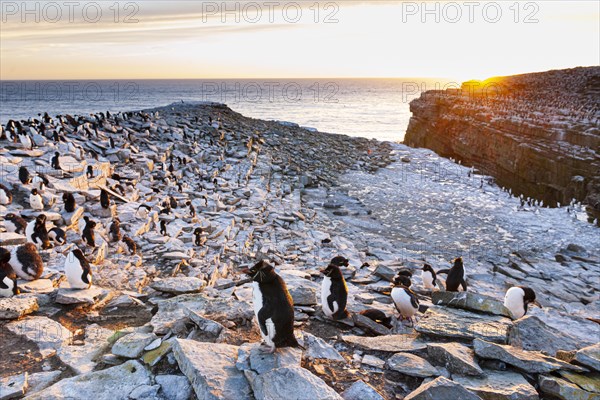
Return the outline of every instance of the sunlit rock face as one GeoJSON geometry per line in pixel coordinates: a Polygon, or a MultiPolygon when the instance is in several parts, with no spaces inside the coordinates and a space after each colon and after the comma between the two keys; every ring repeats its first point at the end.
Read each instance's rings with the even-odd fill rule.
{"type": "Polygon", "coordinates": [[[451,157],[494,177],[501,186],[511,188],[514,193],[541,200],[549,206],[569,204],[573,198],[588,205],[588,212],[592,221],[600,216],[600,154],[600,67],[587,67],[487,79],[482,82],[465,82],[460,89],[434,90],[425,92],[410,104],[412,115],[404,142],[411,147],[427,147],[446,157],[451,157]]]}

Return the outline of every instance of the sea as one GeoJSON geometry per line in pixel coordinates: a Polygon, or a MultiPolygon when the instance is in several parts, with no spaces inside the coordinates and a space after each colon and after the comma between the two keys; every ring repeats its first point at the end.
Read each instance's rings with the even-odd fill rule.
{"type": "Polygon", "coordinates": [[[457,84],[447,79],[417,78],[399,78],[347,79],[301,79],[239,80],[229,79],[197,80],[72,80],[18,81],[0,80],[0,122],[5,123],[10,119],[27,119],[47,112],[52,116],[63,114],[80,115],[99,112],[131,111],[163,106],[178,102],[205,101],[224,103],[234,110],[246,116],[261,119],[291,122],[323,132],[336,133],[402,143],[411,114],[409,107],[410,101],[419,96],[422,91],[450,87],[457,84]]]}

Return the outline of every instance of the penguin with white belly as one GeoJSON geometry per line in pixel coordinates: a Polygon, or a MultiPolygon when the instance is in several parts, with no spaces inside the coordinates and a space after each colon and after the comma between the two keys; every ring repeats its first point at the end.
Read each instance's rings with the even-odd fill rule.
{"type": "Polygon", "coordinates": [[[71,289],[88,289],[92,283],[92,272],[89,263],[80,249],[75,249],[69,253],[65,261],[64,270],[71,289]]]}
{"type": "Polygon", "coordinates": [[[13,213],[5,214],[4,221],[4,225],[7,231],[8,232],[12,232],[20,234],[24,234],[27,226],[27,222],[21,217],[13,213]]]}
{"type": "Polygon", "coordinates": [[[82,232],[82,239],[84,243],[91,247],[96,247],[95,240],[95,232],[94,230],[96,226],[96,222],[88,219],[82,232]]]}
{"type": "Polygon", "coordinates": [[[11,204],[13,200],[13,196],[11,191],[5,186],[1,184],[0,185],[0,205],[7,205],[11,204]]]}
{"type": "Polygon", "coordinates": [[[43,210],[44,208],[43,200],[41,196],[36,188],[34,188],[33,190],[32,188],[29,198],[29,203],[31,208],[35,210],[43,210]]]}
{"type": "Polygon", "coordinates": [[[406,275],[398,275],[395,279],[393,284],[394,286],[391,292],[391,296],[395,306],[399,313],[402,320],[409,320],[414,325],[412,318],[417,312],[419,308],[419,302],[416,294],[409,288],[411,281],[406,275]]]}
{"type": "Polygon", "coordinates": [[[25,234],[27,241],[43,249],[48,249],[52,247],[46,226],[46,214],[39,214],[36,219],[28,223],[25,230],[25,234]]]}
{"type": "Polygon", "coordinates": [[[16,275],[21,278],[29,281],[39,279],[43,272],[43,262],[34,244],[32,243],[28,243],[14,248],[11,252],[9,263],[16,275]]]}
{"type": "Polygon", "coordinates": [[[431,265],[427,264],[424,264],[423,269],[422,267],[421,277],[423,284],[424,287],[428,290],[433,290],[436,286],[437,285],[436,278],[436,274],[431,265]]]}
{"type": "Polygon", "coordinates": [[[0,248],[0,297],[11,297],[15,295],[19,294],[19,290],[17,286],[16,275],[13,270],[9,263],[11,257],[11,253],[4,248],[0,248]]]}
{"type": "Polygon", "coordinates": [[[321,302],[323,311],[326,316],[335,320],[344,319],[349,315],[346,309],[348,291],[346,283],[342,273],[339,267],[348,266],[349,261],[343,257],[338,256],[333,258],[325,270],[320,270],[324,275],[321,287],[321,302]]]}
{"type": "Polygon", "coordinates": [[[518,319],[524,316],[527,312],[529,303],[542,308],[541,304],[536,301],[536,295],[532,288],[521,286],[516,286],[508,289],[505,296],[504,302],[504,306],[511,311],[511,313],[514,319],[518,319]]]}
{"type": "Polygon", "coordinates": [[[294,325],[294,311],[292,298],[283,279],[275,272],[274,268],[265,261],[261,260],[249,269],[245,269],[242,271],[252,277],[253,283],[253,303],[254,309],[259,325],[262,338],[264,343],[261,347],[261,351],[265,352],[272,353],[278,348],[289,347],[298,347],[298,343],[294,335],[293,329],[294,325]]]}
{"type": "Polygon", "coordinates": [[[54,227],[48,231],[48,236],[49,238],[54,244],[59,245],[64,245],[66,242],[66,234],[64,230],[60,228],[56,227],[54,227]]]}

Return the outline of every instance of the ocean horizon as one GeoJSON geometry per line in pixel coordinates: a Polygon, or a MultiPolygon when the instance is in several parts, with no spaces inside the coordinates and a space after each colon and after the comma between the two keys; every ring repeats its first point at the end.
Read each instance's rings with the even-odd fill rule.
{"type": "Polygon", "coordinates": [[[85,114],[109,111],[113,112],[130,111],[164,106],[181,101],[208,101],[226,104],[235,111],[252,118],[292,122],[324,132],[396,142],[403,140],[410,117],[409,102],[420,95],[422,91],[455,86],[461,84],[447,79],[419,78],[304,78],[300,79],[223,79],[125,80],[0,80],[0,122],[5,123],[10,119],[27,119],[47,112],[52,116],[59,114],[85,114]]]}

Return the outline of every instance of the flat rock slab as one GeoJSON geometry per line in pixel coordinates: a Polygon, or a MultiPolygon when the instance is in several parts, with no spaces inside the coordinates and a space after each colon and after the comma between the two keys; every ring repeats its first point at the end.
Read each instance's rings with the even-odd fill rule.
{"type": "Polygon", "coordinates": [[[57,355],[63,363],[67,365],[77,374],[85,374],[93,371],[96,366],[96,360],[110,348],[110,344],[107,339],[113,335],[113,331],[101,327],[96,324],[86,326],[85,339],[85,344],[80,346],[72,345],[68,346],[64,346],[58,349],[57,355]]]}
{"type": "Polygon", "coordinates": [[[72,289],[67,287],[63,287],[58,290],[55,301],[60,304],[95,304],[102,295],[107,292],[101,288],[93,286],[88,289],[78,290],[80,289],[72,289]]]}
{"type": "Polygon", "coordinates": [[[28,383],[28,373],[26,372],[21,374],[5,377],[0,378],[0,400],[7,400],[12,399],[19,398],[23,396],[27,389],[28,383]]]}
{"type": "Polygon", "coordinates": [[[238,301],[231,297],[225,298],[212,298],[202,294],[187,294],[174,297],[170,299],[164,300],[158,303],[158,311],[152,318],[150,322],[156,334],[165,334],[170,330],[179,331],[179,325],[185,322],[188,318],[187,313],[187,309],[191,310],[207,318],[213,315],[218,315],[230,320],[242,319],[247,320],[251,320],[255,317],[252,307],[249,303],[242,301],[238,301]]]}
{"type": "Polygon", "coordinates": [[[72,400],[129,400],[129,394],[139,387],[150,384],[150,375],[143,365],[133,359],[120,365],[103,370],[80,375],[70,378],[64,379],[49,387],[27,398],[29,400],[67,399],[72,400]]]}
{"type": "Polygon", "coordinates": [[[529,373],[546,373],[560,369],[565,370],[570,370],[582,372],[587,371],[584,369],[552,357],[546,356],[539,352],[522,350],[509,345],[502,345],[489,342],[478,339],[473,340],[474,353],[481,358],[499,360],[529,373]]]}
{"type": "Polygon", "coordinates": [[[112,348],[112,353],[115,355],[127,358],[137,358],[141,356],[145,347],[157,339],[156,335],[149,333],[136,332],[125,335],[116,341],[112,348]]]}
{"type": "Polygon", "coordinates": [[[150,286],[155,290],[167,293],[175,294],[200,293],[206,286],[206,281],[193,277],[170,277],[153,282],[150,286]]]}
{"type": "Polygon", "coordinates": [[[597,371],[600,371],[600,343],[590,346],[584,348],[578,351],[575,355],[575,360],[582,364],[587,366],[597,371]]]}
{"type": "Polygon", "coordinates": [[[507,371],[502,372],[490,370],[484,370],[485,376],[481,377],[467,377],[458,375],[453,377],[454,381],[483,398],[487,400],[539,400],[538,394],[534,387],[525,380],[521,374],[507,371]]]}
{"type": "Polygon", "coordinates": [[[53,353],[62,346],[69,344],[72,338],[71,332],[59,323],[46,317],[40,316],[30,316],[20,320],[8,323],[6,327],[9,331],[17,335],[23,336],[27,339],[37,344],[42,354],[48,355],[53,353]]]}
{"type": "Polygon", "coordinates": [[[28,384],[27,395],[31,395],[40,391],[50,386],[58,381],[62,373],[59,369],[55,371],[41,372],[30,374],[28,377],[28,384]]]}
{"type": "Polygon", "coordinates": [[[175,339],[173,346],[173,351],[181,371],[187,376],[199,400],[237,399],[241,400],[253,398],[250,386],[243,373],[235,367],[239,347],[230,345],[200,342],[183,339],[175,339]]]}
{"type": "Polygon", "coordinates": [[[458,384],[444,377],[439,377],[434,380],[423,384],[404,398],[406,400],[436,400],[440,399],[465,400],[480,400],[482,398],[458,384]]]}
{"type": "Polygon", "coordinates": [[[192,388],[187,377],[179,375],[157,375],[155,378],[156,383],[160,385],[164,398],[171,400],[189,400],[192,395],[192,388]]]}
{"type": "Polygon", "coordinates": [[[43,155],[44,155],[44,151],[40,150],[33,150],[19,149],[17,150],[11,150],[10,153],[11,155],[21,157],[39,157],[43,155]]]}
{"type": "Polygon", "coordinates": [[[567,380],[575,384],[586,391],[599,394],[600,395],[600,373],[589,373],[581,374],[568,371],[559,371],[560,375],[567,380]]]}
{"type": "Polygon", "coordinates": [[[600,399],[600,395],[597,393],[592,393],[584,390],[578,386],[558,377],[539,375],[539,384],[541,392],[562,400],[596,400],[600,399]]]}
{"type": "Polygon", "coordinates": [[[397,353],[387,359],[386,366],[387,368],[405,375],[423,378],[434,376],[439,376],[440,372],[426,360],[410,353],[397,353]]]}
{"type": "Polygon", "coordinates": [[[303,333],[304,346],[306,350],[306,356],[315,359],[327,359],[337,361],[344,362],[345,360],[341,354],[331,345],[326,342],[322,339],[311,334],[306,332],[303,333]]]}
{"type": "Polygon", "coordinates": [[[358,380],[345,390],[341,395],[344,400],[385,400],[385,398],[380,394],[371,386],[361,380],[358,380]]]}
{"type": "Polygon", "coordinates": [[[14,296],[10,298],[0,298],[0,319],[16,319],[38,310],[39,306],[38,305],[37,298],[33,296],[14,296]]]}
{"type": "Polygon", "coordinates": [[[289,292],[292,297],[294,305],[312,306],[317,304],[317,294],[320,289],[318,284],[307,279],[297,277],[286,274],[282,274],[288,288],[289,292]]]}
{"type": "Polygon", "coordinates": [[[22,280],[18,280],[18,286],[22,293],[35,293],[46,294],[54,292],[56,290],[51,279],[36,279],[38,280],[30,281],[22,280]]]}
{"type": "Polygon", "coordinates": [[[573,350],[577,350],[586,345],[580,341],[577,337],[571,335],[566,329],[562,331],[548,325],[536,316],[526,316],[514,322],[513,328],[511,330],[508,344],[528,350],[539,351],[552,355],[556,355],[557,351],[562,350],[568,351],[573,350]]]}
{"type": "Polygon", "coordinates": [[[435,360],[434,364],[439,364],[443,366],[450,372],[462,375],[482,376],[483,372],[476,360],[474,351],[465,345],[458,343],[445,343],[441,344],[433,343],[427,345],[428,355],[430,360],[435,360]]]}
{"type": "Polygon", "coordinates": [[[12,232],[1,232],[0,235],[0,246],[11,246],[24,244],[27,241],[25,236],[12,232]]]}
{"type": "Polygon", "coordinates": [[[236,363],[236,367],[242,371],[250,370],[258,374],[262,374],[277,368],[288,367],[300,367],[302,358],[302,350],[293,348],[284,348],[278,349],[274,354],[266,354],[261,352],[258,344],[244,344],[238,348],[238,355],[236,363]]]}
{"type": "Polygon", "coordinates": [[[512,322],[509,318],[493,315],[476,314],[465,310],[435,306],[431,306],[426,312],[416,325],[415,330],[420,333],[437,336],[470,340],[477,338],[499,343],[507,343],[510,329],[512,322]]]}
{"type": "Polygon", "coordinates": [[[413,336],[409,335],[391,335],[387,336],[374,337],[352,336],[343,336],[342,338],[345,342],[356,345],[369,350],[391,352],[408,352],[424,350],[427,348],[427,343],[417,339],[413,336]]]}
{"type": "Polygon", "coordinates": [[[502,302],[492,297],[469,292],[458,292],[436,291],[432,293],[432,303],[435,305],[442,305],[469,310],[496,315],[504,316],[511,318],[512,316],[509,310],[505,308],[502,302]]]}
{"type": "Polygon", "coordinates": [[[321,379],[302,367],[285,367],[272,370],[255,378],[252,383],[255,400],[297,399],[341,400],[343,398],[321,379]]]}
{"type": "Polygon", "coordinates": [[[378,335],[388,335],[392,332],[389,329],[382,325],[361,314],[357,313],[352,313],[352,319],[357,326],[364,328],[378,335]]]}
{"type": "Polygon", "coordinates": [[[82,207],[76,207],[74,211],[70,213],[66,212],[63,212],[62,215],[66,225],[70,226],[78,222],[81,217],[82,217],[84,212],[84,208],[82,207]]]}

